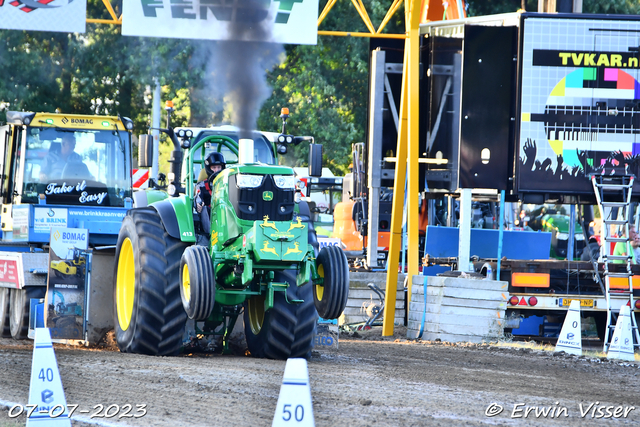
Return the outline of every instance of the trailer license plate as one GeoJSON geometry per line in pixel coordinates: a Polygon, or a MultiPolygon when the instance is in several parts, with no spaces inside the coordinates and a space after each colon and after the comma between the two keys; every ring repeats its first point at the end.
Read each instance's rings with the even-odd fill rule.
{"type": "MultiPolygon", "coordinates": [[[[583,307],[588,307],[592,308],[594,305],[594,300],[592,299],[580,299],[580,306],[583,307]]],[[[570,306],[572,299],[561,298],[560,300],[560,304],[558,304],[562,307],[566,307],[570,306]]]]}

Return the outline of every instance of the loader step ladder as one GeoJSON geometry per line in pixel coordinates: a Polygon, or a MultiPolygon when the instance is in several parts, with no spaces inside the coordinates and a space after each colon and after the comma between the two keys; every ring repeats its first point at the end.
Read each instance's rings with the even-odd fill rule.
{"type": "MultiPolygon", "coordinates": [[[[629,175],[614,175],[610,176],[598,175],[592,175],[591,179],[599,209],[602,217],[602,235],[603,245],[606,249],[603,256],[605,284],[605,294],[607,305],[607,319],[605,331],[603,352],[607,353],[610,345],[609,340],[619,314],[620,308],[612,308],[612,298],[626,297],[631,310],[631,322],[634,340],[634,349],[640,346],[640,337],[634,311],[634,301],[631,263],[632,265],[632,249],[629,239],[629,233],[630,203],[635,176],[629,175]],[[616,255],[608,254],[612,242],[626,244],[626,255],[616,255]],[[628,289],[611,289],[610,282],[611,278],[627,278],[628,289]],[[626,262],[626,270],[622,272],[610,271],[610,266],[616,262],[626,262]],[[624,232],[624,236],[618,237],[612,237],[611,232],[611,226],[621,227],[624,232]],[[617,219],[612,217],[614,211],[618,211],[617,219]]],[[[627,305],[624,301],[621,305],[627,305]]]]}

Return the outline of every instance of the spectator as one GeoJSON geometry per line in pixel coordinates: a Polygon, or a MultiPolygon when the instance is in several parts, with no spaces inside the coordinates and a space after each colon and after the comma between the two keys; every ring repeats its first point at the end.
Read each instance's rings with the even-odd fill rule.
{"type": "MultiPolygon", "coordinates": [[[[629,228],[629,242],[631,249],[632,264],[637,264],[636,252],[640,253],[640,237],[636,231],[635,226],[631,225],[629,228]]],[[[612,255],[617,256],[627,256],[627,242],[617,242],[615,246],[612,255]]],[[[625,260],[614,260],[613,263],[625,263],[625,260]]],[[[621,236],[624,236],[624,233],[621,233],[621,236]]]]}

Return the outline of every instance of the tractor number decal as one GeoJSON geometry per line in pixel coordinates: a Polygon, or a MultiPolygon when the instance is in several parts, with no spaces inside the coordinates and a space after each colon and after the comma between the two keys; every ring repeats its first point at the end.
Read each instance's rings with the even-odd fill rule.
{"type": "Polygon", "coordinates": [[[263,200],[266,201],[272,201],[273,199],[273,192],[269,191],[264,191],[263,194],[263,200]]]}
{"type": "Polygon", "coordinates": [[[269,242],[265,240],[263,246],[263,248],[259,251],[266,253],[272,253],[277,256],[279,256],[278,255],[275,248],[273,247],[268,247],[269,242]]]}
{"type": "Polygon", "coordinates": [[[301,217],[297,216],[297,222],[292,222],[288,230],[286,231],[290,231],[297,228],[304,230],[306,225],[301,222],[301,217]]]}
{"type": "Polygon", "coordinates": [[[299,242],[295,242],[294,244],[295,248],[289,247],[287,250],[284,254],[283,256],[285,256],[289,254],[290,253],[302,253],[302,252],[299,248],[299,242]]]}

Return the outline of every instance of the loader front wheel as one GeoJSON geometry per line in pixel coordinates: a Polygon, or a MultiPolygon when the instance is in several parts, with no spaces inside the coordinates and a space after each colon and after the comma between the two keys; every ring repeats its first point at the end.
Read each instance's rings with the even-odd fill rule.
{"type": "Polygon", "coordinates": [[[348,262],[341,248],[334,246],[325,246],[320,252],[316,261],[318,274],[323,278],[323,284],[316,284],[313,288],[313,293],[315,305],[319,316],[325,319],[337,319],[342,313],[346,306],[348,296],[349,284],[349,271],[348,262]]]}
{"type": "Polygon", "coordinates": [[[182,255],[180,271],[180,294],[184,310],[189,318],[198,321],[206,320],[212,312],[215,301],[215,284],[212,264],[212,260],[206,247],[197,245],[188,247],[182,255]]]}
{"type": "Polygon", "coordinates": [[[0,337],[5,338],[11,337],[10,326],[10,288],[0,287],[0,337]]]}
{"type": "Polygon", "coordinates": [[[115,333],[118,346],[122,352],[139,353],[153,355],[176,355],[181,347],[186,318],[186,314],[181,304],[179,274],[181,257],[186,245],[168,234],[157,212],[152,208],[131,209],[124,218],[116,246],[116,262],[114,278],[114,297],[115,333]]]}
{"type": "Polygon", "coordinates": [[[12,289],[10,293],[10,329],[11,335],[14,339],[19,340],[26,339],[28,334],[30,309],[30,300],[43,298],[45,296],[46,288],[39,286],[37,287],[26,287],[22,289],[12,289]]]}
{"type": "Polygon", "coordinates": [[[274,282],[288,282],[287,299],[283,292],[274,292],[274,307],[267,311],[264,310],[265,295],[254,296],[245,303],[244,312],[245,332],[248,348],[252,356],[256,357],[276,359],[285,359],[295,357],[308,357],[312,349],[316,331],[317,314],[313,302],[310,285],[297,286],[295,272],[275,272],[274,282]],[[303,299],[304,303],[296,304],[289,304],[288,301],[303,299]]]}

